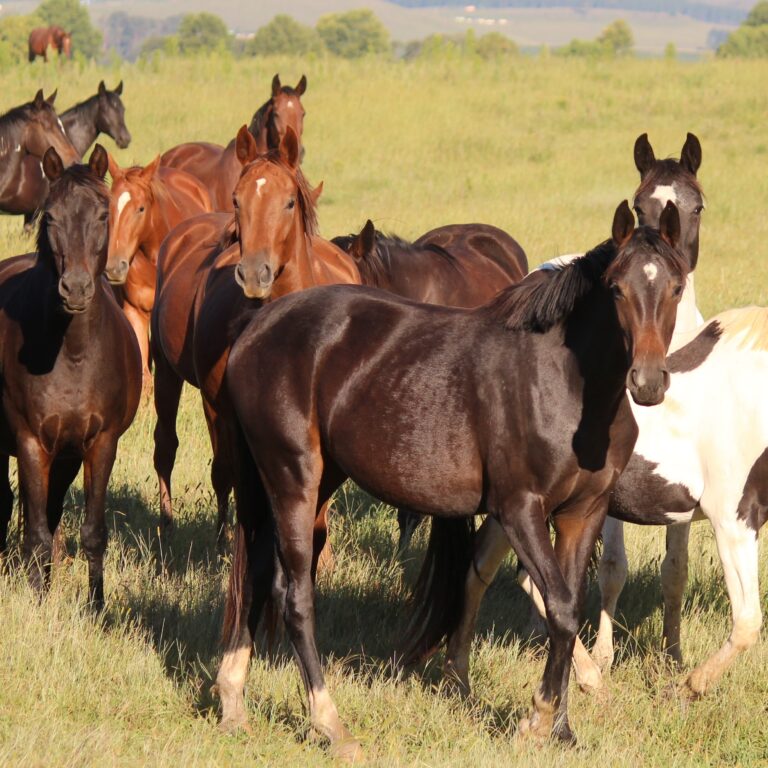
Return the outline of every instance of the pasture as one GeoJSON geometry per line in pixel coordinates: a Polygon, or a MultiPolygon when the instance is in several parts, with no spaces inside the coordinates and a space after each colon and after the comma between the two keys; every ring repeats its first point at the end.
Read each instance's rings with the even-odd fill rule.
{"type": "MultiPolygon", "coordinates": [[[[103,140],[122,166],[143,162],[184,139],[227,142],[265,99],[275,71],[291,85],[307,73],[304,169],[312,182],[326,181],[319,209],[321,233],[327,237],[358,230],[369,216],[380,229],[412,238],[439,224],[478,221],[501,226],[523,244],[532,265],[561,253],[585,250],[608,237],[614,208],[638,186],[631,150],[637,134],[647,131],[659,156],[677,155],[689,130],[699,135],[705,155],[699,176],[707,196],[696,285],[704,317],[729,307],[768,302],[768,270],[765,266],[768,206],[765,63],[523,60],[500,63],[446,60],[413,63],[245,60],[212,58],[100,69],[35,65],[1,75],[4,109],[32,98],[38,87],[59,88],[60,110],[93,93],[101,77],[110,88],[123,78],[126,121],[134,139],[127,151],[103,140]]],[[[253,662],[246,688],[252,733],[221,736],[210,690],[219,659],[218,638],[228,568],[215,551],[215,504],[208,477],[210,448],[196,392],[185,393],[180,416],[180,447],[174,478],[178,522],[170,550],[158,542],[159,509],[152,460],[153,408],[145,403],[120,445],[108,502],[110,538],[105,571],[106,611],[102,626],[86,611],[86,562],[77,553],[83,494],[70,493],[65,520],[69,557],[55,572],[51,593],[39,606],[18,572],[0,580],[0,765],[323,765],[331,762],[306,734],[299,675],[287,649],[253,662]]],[[[526,711],[544,662],[542,651],[524,640],[529,607],[509,565],[487,594],[472,662],[473,698],[465,704],[440,694],[439,658],[414,673],[400,671],[390,661],[407,615],[407,600],[424,542],[422,532],[405,570],[394,560],[395,513],[348,485],[337,497],[331,528],[336,569],[319,577],[318,638],[334,700],[374,765],[698,765],[760,765],[768,761],[768,649],[765,640],[739,660],[710,697],[690,704],[673,687],[684,678],[666,667],[660,655],[661,621],[658,569],[664,531],[627,526],[630,578],[619,604],[618,656],[606,694],[590,698],[571,686],[571,721],[580,742],[577,748],[519,746],[512,738],[517,720],[526,711]]],[[[730,628],[729,606],[709,526],[705,521],[693,526],[682,638],[687,666],[722,644],[730,628]]],[[[31,249],[19,217],[0,219],[2,255],[31,249]]],[[[596,590],[591,588],[584,638],[588,639],[597,614],[596,590]]],[[[768,555],[761,557],[763,607],[768,589],[768,555]]]]}

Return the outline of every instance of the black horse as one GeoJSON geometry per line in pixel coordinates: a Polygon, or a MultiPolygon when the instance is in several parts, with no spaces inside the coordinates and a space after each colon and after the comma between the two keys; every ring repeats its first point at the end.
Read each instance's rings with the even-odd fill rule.
{"type": "Polygon", "coordinates": [[[105,496],[119,437],[128,429],[138,406],[141,388],[141,367],[137,339],[102,275],[107,259],[109,192],[103,180],[108,160],[106,151],[97,144],[87,165],[75,165],[65,170],[55,149],[49,148],[43,158],[43,168],[52,186],[42,214],[37,237],[37,253],[4,260],[0,266],[0,546],[4,550],[13,499],[8,477],[8,456],[18,457],[21,504],[24,511],[24,554],[29,564],[31,583],[40,590],[47,586],[54,534],[60,521],[65,493],[84,464],[85,519],[81,529],[82,545],[89,564],[89,599],[97,609],[103,602],[103,557],[106,545],[105,496]]]}
{"type": "MultiPolygon", "coordinates": [[[[533,716],[521,723],[521,731],[573,741],[567,714],[567,693],[572,651],[579,624],[586,568],[606,513],[610,492],[631,454],[638,431],[626,396],[626,387],[639,404],[661,403],[669,381],[665,357],[689,265],[675,247],[680,233],[677,209],[670,202],[661,218],[660,231],[635,226],[626,200],[615,212],[611,239],[557,272],[532,274],[475,311],[418,304],[364,287],[315,287],[262,307],[233,344],[225,379],[247,448],[241,450],[237,483],[238,531],[224,630],[226,649],[217,680],[226,725],[238,725],[245,719],[242,694],[254,631],[270,592],[282,612],[308,694],[311,723],[341,755],[354,758],[361,750],[340,719],[325,685],[314,635],[313,581],[313,524],[318,511],[347,476],[385,502],[435,516],[446,527],[469,532],[472,516],[483,510],[496,517],[546,601],[551,646],[542,682],[534,696],[533,716]],[[553,550],[546,521],[550,515],[557,535],[553,550]]],[[[412,647],[418,653],[431,649],[439,616],[431,616],[412,633],[412,647]]],[[[467,562],[428,563],[436,584],[465,577],[467,562]]]]}

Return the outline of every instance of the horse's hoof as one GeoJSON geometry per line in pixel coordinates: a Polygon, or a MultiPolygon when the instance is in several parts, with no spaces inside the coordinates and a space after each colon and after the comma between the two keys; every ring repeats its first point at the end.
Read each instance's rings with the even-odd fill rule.
{"type": "Polygon", "coordinates": [[[352,738],[347,738],[332,744],[330,748],[330,755],[335,759],[347,763],[360,765],[366,761],[365,754],[360,743],[356,740],[352,738]]]}
{"type": "Polygon", "coordinates": [[[247,718],[243,715],[242,717],[238,716],[232,716],[222,720],[218,725],[218,729],[222,734],[231,735],[239,733],[244,733],[250,735],[252,732],[251,728],[247,721],[247,718]]]}

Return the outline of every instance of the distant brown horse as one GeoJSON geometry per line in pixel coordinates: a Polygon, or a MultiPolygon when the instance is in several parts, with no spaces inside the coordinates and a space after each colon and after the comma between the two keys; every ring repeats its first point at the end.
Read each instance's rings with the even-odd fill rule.
{"type": "Polygon", "coordinates": [[[82,546],[89,564],[89,600],[98,609],[103,603],[103,557],[106,545],[105,496],[120,437],[134,418],[140,395],[140,362],[137,341],[107,284],[101,279],[107,256],[109,192],[102,179],[107,171],[107,152],[97,144],[87,165],[75,165],[66,170],[54,147],[45,152],[42,166],[52,186],[38,230],[37,253],[6,260],[0,270],[0,425],[0,544],[4,548],[13,499],[7,473],[9,456],[17,456],[24,520],[24,552],[33,586],[43,590],[49,581],[53,536],[59,526],[66,491],[84,463],[85,519],[81,529],[82,546]]]}
{"type": "Polygon", "coordinates": [[[43,178],[40,172],[40,163],[44,154],[49,147],[54,147],[64,163],[68,165],[78,161],[80,156],[67,136],[53,106],[56,96],[56,91],[46,98],[40,89],[33,100],[10,110],[0,117],[0,211],[12,214],[34,214],[47,195],[47,181],[43,182],[45,194],[41,196],[41,185],[43,178]]]}
{"type": "Polygon", "coordinates": [[[181,222],[189,218],[212,210],[207,190],[196,178],[182,171],[159,167],[159,157],[145,167],[120,168],[110,155],[109,170],[113,180],[110,201],[110,231],[108,256],[105,273],[111,284],[121,287],[119,293],[124,311],[138,338],[141,351],[144,388],[147,392],[152,383],[149,365],[149,318],[154,303],[157,259],[161,244],[168,233],[181,222]]]}
{"type": "Polygon", "coordinates": [[[58,53],[60,58],[62,54],[71,59],[72,54],[71,45],[71,33],[68,33],[60,26],[53,25],[48,27],[40,27],[33,29],[30,33],[28,41],[28,54],[29,62],[33,62],[37,56],[42,56],[45,62],[48,62],[47,51],[49,46],[54,48],[58,53]]]}
{"type": "MultiPolygon", "coordinates": [[[[232,191],[240,175],[242,167],[236,155],[234,138],[226,147],[216,144],[201,142],[184,143],[165,152],[161,157],[161,164],[185,170],[200,179],[208,188],[214,209],[218,211],[233,211],[232,191]]],[[[279,74],[273,77],[271,97],[254,114],[248,129],[254,138],[259,154],[277,148],[289,127],[294,131],[300,142],[303,131],[304,110],[300,98],[306,92],[307,80],[303,74],[295,88],[281,85],[279,74]]],[[[300,158],[304,151],[300,145],[300,158]]]]}
{"type": "Polygon", "coordinates": [[[300,147],[296,134],[289,127],[278,149],[261,156],[255,140],[244,125],[236,137],[236,154],[242,170],[232,196],[237,204],[235,216],[220,213],[194,217],[173,230],[163,244],[158,261],[157,296],[152,318],[151,346],[155,371],[154,399],[157,413],[154,460],[159,482],[163,528],[173,523],[171,477],[178,442],[175,425],[181,391],[184,381],[200,389],[213,449],[212,481],[217,500],[220,541],[226,525],[229,493],[233,485],[233,469],[228,428],[229,408],[222,382],[231,341],[233,321],[265,301],[315,285],[360,282],[359,272],[352,258],[316,234],[315,191],[311,190],[299,168],[300,147]]]}

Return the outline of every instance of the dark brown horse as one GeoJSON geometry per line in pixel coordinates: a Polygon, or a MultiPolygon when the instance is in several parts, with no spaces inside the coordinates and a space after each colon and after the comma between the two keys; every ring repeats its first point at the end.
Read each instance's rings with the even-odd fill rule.
{"type": "Polygon", "coordinates": [[[186,382],[200,389],[213,449],[212,481],[217,500],[220,538],[226,526],[229,493],[233,485],[233,461],[228,430],[229,406],[222,383],[230,346],[233,321],[243,312],[260,306],[261,302],[315,285],[361,282],[353,260],[332,244],[316,236],[315,191],[311,190],[299,168],[300,147],[296,134],[289,127],[278,149],[261,156],[251,132],[243,125],[236,139],[236,154],[242,170],[231,197],[236,201],[236,215],[220,213],[194,217],[173,230],[163,243],[158,260],[157,295],[151,322],[151,341],[155,375],[154,397],[157,415],[154,462],[158,474],[163,528],[169,527],[173,522],[171,476],[178,444],[175,425],[182,385],[186,382]]]}
{"type": "MultiPolygon", "coordinates": [[[[271,593],[281,609],[308,694],[311,723],[343,757],[357,758],[360,747],[342,723],[326,687],[315,641],[312,573],[314,521],[319,509],[347,476],[387,503],[414,509],[468,532],[472,516],[483,510],[497,518],[546,600],[551,648],[532,714],[520,730],[572,741],[566,708],[570,658],[579,621],[586,567],[606,513],[610,490],[631,454],[637,432],[626,395],[627,385],[636,401],[650,405],[662,401],[669,380],[665,358],[688,266],[675,247],[679,234],[678,212],[671,202],[662,218],[660,231],[637,228],[626,201],[616,211],[611,239],[555,274],[533,274],[477,310],[461,310],[413,303],[372,289],[348,287],[319,288],[293,295],[260,310],[234,343],[227,367],[227,388],[247,445],[238,461],[238,533],[225,622],[226,649],[217,680],[225,724],[244,722],[243,689],[255,626],[271,593]],[[553,549],[546,520],[551,515],[557,538],[553,549]]],[[[465,562],[432,563],[435,581],[466,576],[465,562]]],[[[433,642],[429,625],[413,639],[415,649],[428,650],[433,642]]]]}
{"type": "Polygon", "coordinates": [[[66,170],[55,149],[48,149],[43,158],[44,171],[52,184],[39,226],[36,254],[6,260],[0,272],[0,372],[2,407],[0,414],[0,451],[4,470],[0,475],[0,542],[4,547],[13,498],[8,479],[8,455],[18,458],[21,502],[24,513],[24,553],[30,567],[31,583],[43,590],[49,580],[53,536],[60,522],[65,493],[84,463],[85,520],[81,528],[82,545],[89,564],[89,600],[97,608],[103,604],[103,559],[107,538],[104,510],[106,492],[119,438],[130,425],[138,405],[140,393],[140,360],[135,336],[102,276],[107,256],[109,192],[102,179],[107,171],[107,153],[97,144],[87,165],[75,165],[66,170]]]}
{"type": "Polygon", "coordinates": [[[64,163],[68,165],[78,161],[80,156],[67,136],[53,106],[56,95],[55,91],[46,99],[40,89],[32,101],[12,109],[0,117],[0,212],[33,215],[47,195],[47,181],[43,185],[45,193],[41,194],[42,175],[40,171],[40,163],[45,152],[50,146],[54,147],[64,163]]]}
{"type": "MultiPolygon", "coordinates": [[[[218,211],[233,211],[232,191],[239,178],[242,167],[236,155],[236,140],[232,139],[226,147],[206,142],[192,142],[179,145],[165,152],[161,157],[161,164],[185,170],[200,179],[208,188],[214,208],[218,211]]],[[[304,74],[295,88],[281,85],[279,75],[273,77],[271,98],[254,113],[248,129],[254,138],[259,154],[277,148],[289,127],[294,131],[300,142],[303,130],[304,109],[300,99],[306,90],[307,80],[304,74]]],[[[305,152],[300,144],[300,157],[305,152]]]]}
{"type": "Polygon", "coordinates": [[[159,157],[145,167],[120,168],[110,155],[109,170],[113,180],[110,201],[110,231],[108,256],[105,274],[110,283],[119,287],[118,295],[126,315],[138,338],[141,351],[144,391],[148,392],[151,386],[151,376],[149,366],[149,330],[150,314],[155,300],[156,266],[161,244],[170,231],[182,221],[212,210],[207,190],[195,177],[176,169],[159,167],[159,157]]]}
{"type": "Polygon", "coordinates": [[[102,133],[111,137],[121,149],[127,148],[131,141],[131,135],[125,123],[125,110],[121,97],[123,90],[122,79],[114,90],[108,90],[103,80],[99,84],[96,94],[66,110],[60,116],[66,133],[76,150],[83,155],[102,133]]]}
{"type": "Polygon", "coordinates": [[[71,43],[71,33],[68,33],[60,26],[53,25],[48,27],[41,27],[33,29],[30,33],[28,40],[28,56],[29,62],[33,62],[37,56],[42,56],[46,63],[48,60],[47,53],[48,47],[53,47],[58,53],[60,58],[62,54],[71,59],[72,54],[71,43]]]}

